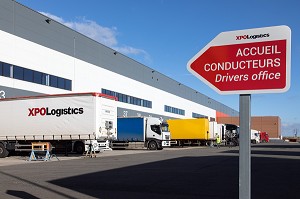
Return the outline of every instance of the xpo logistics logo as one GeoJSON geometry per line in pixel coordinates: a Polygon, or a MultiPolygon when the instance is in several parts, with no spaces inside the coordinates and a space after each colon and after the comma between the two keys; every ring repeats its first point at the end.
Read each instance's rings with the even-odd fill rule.
{"type": "Polygon", "coordinates": [[[264,34],[262,34],[248,35],[249,34],[244,35],[236,36],[236,40],[241,40],[254,39],[263,38],[270,37],[270,34],[268,33],[264,34]]]}
{"type": "Polygon", "coordinates": [[[72,115],[83,114],[84,112],[83,108],[71,108],[71,107],[59,109],[51,109],[48,107],[44,107],[40,108],[28,108],[29,113],[28,116],[55,116],[60,117],[62,115],[72,115]]]}

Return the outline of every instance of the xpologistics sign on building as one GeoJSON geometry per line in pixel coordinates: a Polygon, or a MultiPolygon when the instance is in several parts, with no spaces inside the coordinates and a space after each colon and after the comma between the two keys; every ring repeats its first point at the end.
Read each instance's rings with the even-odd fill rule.
{"type": "Polygon", "coordinates": [[[283,92],[287,91],[290,86],[290,60],[291,38],[291,32],[288,26],[276,26],[272,27],[226,32],[220,34],[190,60],[187,65],[188,70],[215,90],[221,94],[243,94],[260,93],[283,92]]]}

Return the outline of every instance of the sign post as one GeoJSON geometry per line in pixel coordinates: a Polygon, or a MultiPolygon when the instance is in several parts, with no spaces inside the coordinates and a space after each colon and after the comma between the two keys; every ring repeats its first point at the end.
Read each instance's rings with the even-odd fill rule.
{"type": "Polygon", "coordinates": [[[218,35],[192,58],[187,64],[187,69],[194,75],[220,94],[240,94],[240,129],[239,178],[239,199],[251,199],[251,149],[250,140],[251,118],[251,94],[264,93],[277,93],[286,92],[290,86],[291,34],[291,29],[287,26],[275,26],[270,27],[223,32],[218,35]]]}
{"type": "Polygon", "coordinates": [[[239,199],[250,199],[251,197],[251,148],[250,141],[251,143],[251,138],[250,134],[251,130],[251,96],[250,94],[241,94],[239,103],[240,107],[239,106],[240,114],[240,132],[241,132],[239,136],[240,147],[239,152],[239,199]]]}

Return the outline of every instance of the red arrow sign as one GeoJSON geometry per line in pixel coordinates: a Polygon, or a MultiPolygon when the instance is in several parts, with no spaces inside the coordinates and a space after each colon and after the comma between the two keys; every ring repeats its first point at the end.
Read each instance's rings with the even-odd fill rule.
{"type": "MultiPolygon", "coordinates": [[[[244,35],[245,40],[239,41],[238,37],[240,33],[239,31],[226,33],[226,36],[233,37],[238,41],[234,41],[235,44],[217,45],[209,45],[197,54],[188,64],[188,69],[194,74],[218,92],[222,94],[234,93],[242,94],[274,92],[281,92],[286,91],[289,87],[290,60],[289,55],[290,42],[289,38],[274,40],[270,40],[272,35],[272,31],[269,27],[267,34],[258,34],[258,33],[264,30],[260,28],[257,34],[258,29],[250,29],[251,35],[267,35],[267,42],[265,38],[261,38],[259,42],[255,38],[255,42],[249,43],[247,35],[244,35]]],[[[213,43],[218,43],[221,39],[217,39],[218,41],[213,43]]],[[[276,31],[278,31],[278,27],[276,27],[276,31]]]]}

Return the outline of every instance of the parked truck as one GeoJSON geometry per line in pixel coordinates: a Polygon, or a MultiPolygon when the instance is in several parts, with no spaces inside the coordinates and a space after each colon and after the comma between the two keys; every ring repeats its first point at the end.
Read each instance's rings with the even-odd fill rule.
{"type": "Polygon", "coordinates": [[[251,129],[251,143],[255,144],[260,143],[260,131],[253,129],[251,129]]]}
{"type": "Polygon", "coordinates": [[[118,133],[117,131],[118,136],[116,140],[111,143],[113,149],[121,148],[125,149],[126,148],[146,148],[152,150],[160,150],[164,148],[162,147],[170,146],[170,133],[168,130],[168,125],[159,118],[153,117],[144,117],[119,117],[117,120],[117,125],[118,133]]]}
{"type": "Polygon", "coordinates": [[[167,120],[169,127],[171,135],[171,145],[183,146],[184,145],[207,145],[211,146],[216,144],[217,135],[219,136],[223,145],[235,146],[239,145],[239,127],[235,125],[231,124],[221,124],[214,121],[209,121],[208,118],[194,118],[192,119],[173,119],[167,120]]]}
{"type": "Polygon", "coordinates": [[[99,141],[112,140],[117,138],[117,115],[116,98],[99,93],[77,93],[75,94],[69,94],[47,95],[12,98],[5,98],[0,100],[1,119],[0,122],[0,158],[6,157],[12,151],[19,151],[30,150],[31,142],[49,142],[56,151],[62,150],[66,151],[73,151],[78,153],[82,153],[92,146],[95,151],[99,150],[99,141]]]}
{"type": "MultiPolygon", "coordinates": [[[[225,124],[226,128],[225,137],[226,141],[226,145],[235,145],[235,146],[239,145],[239,126],[231,124],[225,124]]],[[[261,133],[263,133],[262,136],[264,137],[263,139],[269,140],[265,136],[265,132],[261,132],[257,130],[253,129],[250,129],[250,136],[251,142],[252,144],[256,144],[262,142],[261,140],[261,133]]]]}
{"type": "Polygon", "coordinates": [[[180,146],[187,145],[212,145],[210,144],[216,140],[216,138],[212,135],[210,135],[209,124],[209,120],[206,118],[197,118],[192,119],[171,119],[167,120],[169,127],[171,135],[171,144],[174,145],[180,146]]]}
{"type": "Polygon", "coordinates": [[[260,142],[265,143],[269,142],[269,137],[268,133],[263,131],[264,132],[260,132],[259,136],[260,134],[260,142]]]}

